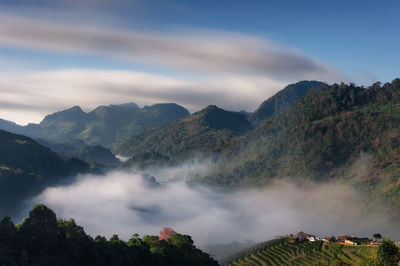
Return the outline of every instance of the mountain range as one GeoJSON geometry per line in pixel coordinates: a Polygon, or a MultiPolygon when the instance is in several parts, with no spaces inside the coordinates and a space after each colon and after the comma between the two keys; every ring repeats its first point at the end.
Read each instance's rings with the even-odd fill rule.
{"type": "Polygon", "coordinates": [[[12,122],[5,120],[0,120],[0,128],[12,132],[25,135],[34,138],[39,138],[48,140],[54,142],[65,142],[76,139],[83,140],[88,144],[97,145],[109,146],[118,140],[135,132],[159,125],[165,124],[188,116],[189,112],[184,108],[176,104],[157,104],[140,108],[135,103],[129,103],[118,105],[100,106],[88,113],[84,112],[79,106],[75,106],[69,109],[61,111],[48,115],[38,124],[29,124],[26,126],[20,126],[12,122]]]}
{"type": "Polygon", "coordinates": [[[87,114],[77,107],[49,115],[39,124],[20,127],[10,122],[2,121],[1,126],[8,130],[28,130],[32,136],[38,132],[47,139],[38,142],[46,145],[45,141],[54,141],[49,147],[62,150],[69,155],[64,158],[77,157],[89,162],[99,160],[101,154],[114,166],[111,152],[95,146],[99,143],[109,147],[114,153],[131,157],[122,167],[137,167],[144,168],[165,165],[174,165],[195,157],[212,159],[208,171],[196,179],[211,185],[236,187],[265,185],[278,178],[288,178],[296,182],[340,180],[355,187],[375,199],[389,204],[393,209],[393,217],[400,213],[400,166],[399,162],[400,150],[400,78],[384,84],[375,83],[368,87],[357,86],[353,84],[327,84],[315,81],[304,81],[289,85],[266,101],[253,113],[233,112],[212,106],[190,115],[186,109],[175,104],[157,104],[149,107],[139,108],[134,104],[102,106],[87,114]],[[65,148],[71,146],[75,143],[75,148],[65,148]]]}

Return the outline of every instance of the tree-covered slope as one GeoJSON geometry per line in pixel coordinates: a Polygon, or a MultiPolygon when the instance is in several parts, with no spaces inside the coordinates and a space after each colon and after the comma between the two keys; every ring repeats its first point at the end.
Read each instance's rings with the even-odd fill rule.
{"type": "Polygon", "coordinates": [[[179,105],[173,104],[158,104],[138,109],[136,105],[120,105],[100,106],[89,113],[84,113],[77,107],[48,116],[40,124],[41,128],[53,139],[59,141],[64,141],[75,138],[83,140],[89,144],[95,144],[110,145],[128,134],[154,126],[164,124],[184,117],[189,115],[188,111],[179,105]]]}
{"type": "Polygon", "coordinates": [[[319,181],[340,180],[363,190],[369,197],[389,203],[395,209],[392,213],[396,218],[400,213],[400,98],[400,78],[381,86],[378,82],[367,88],[344,84],[327,86],[311,91],[285,112],[238,139],[234,139],[227,145],[204,180],[208,183],[231,186],[242,186],[266,184],[276,178],[289,178],[301,182],[308,180],[319,181]]]}
{"type": "Polygon", "coordinates": [[[76,159],[72,159],[65,161],[49,149],[39,144],[30,138],[0,130],[0,215],[13,214],[16,209],[26,199],[33,196],[42,190],[45,186],[53,184],[61,180],[61,178],[81,172],[85,172],[89,170],[89,166],[85,163],[76,159]]]}
{"type": "Polygon", "coordinates": [[[100,145],[88,145],[83,141],[78,139],[74,139],[66,142],[60,143],[56,143],[43,139],[36,139],[35,141],[44,146],[49,148],[56,153],[65,160],[72,158],[76,158],[84,161],[90,164],[96,164],[108,166],[116,166],[120,164],[120,162],[112,152],[108,149],[100,145]]]}
{"type": "Polygon", "coordinates": [[[326,178],[328,173],[337,168],[350,164],[360,157],[360,153],[370,153],[377,163],[389,160],[382,169],[392,166],[396,166],[396,156],[399,152],[400,98],[400,78],[390,83],[380,86],[376,84],[368,88],[358,87],[351,85],[338,85],[326,86],[312,91],[285,112],[245,135],[241,138],[233,140],[220,156],[220,160],[216,165],[224,174],[217,182],[254,182],[262,182],[274,177],[297,176],[304,178],[321,179],[326,178]],[[391,157],[394,164],[389,163],[391,157]]]}
{"type": "Polygon", "coordinates": [[[281,238],[264,242],[235,254],[221,261],[223,265],[310,265],[375,265],[377,261],[377,247],[361,246],[347,246],[336,243],[318,241],[314,242],[291,243],[287,238],[281,238]]]}
{"type": "Polygon", "coordinates": [[[16,227],[8,216],[0,221],[0,265],[128,265],[219,265],[209,255],[196,248],[190,236],[174,233],[166,240],[159,240],[159,236],[145,236],[141,239],[137,234],[127,241],[120,240],[117,235],[113,235],[110,239],[100,236],[93,238],[85,233],[84,228],[77,225],[73,219],[67,220],[57,219],[55,213],[43,205],[36,205],[30,213],[28,218],[24,219],[21,224],[16,227]]]}
{"type": "Polygon", "coordinates": [[[127,156],[136,155],[130,163],[135,163],[135,159],[139,160],[147,158],[137,158],[148,154],[155,154],[161,156],[160,159],[168,158],[173,161],[177,161],[199,153],[214,151],[221,143],[235,136],[239,136],[250,130],[252,127],[246,117],[239,113],[226,111],[215,106],[210,106],[188,117],[163,126],[152,128],[145,131],[134,134],[115,147],[115,151],[119,154],[127,156]]]}
{"type": "Polygon", "coordinates": [[[249,119],[256,125],[260,125],[264,121],[268,119],[276,116],[280,114],[290,107],[296,101],[304,96],[309,90],[327,85],[325,83],[317,81],[299,81],[301,82],[294,83],[287,86],[273,96],[263,102],[256,111],[249,116],[249,119]]]}
{"type": "Polygon", "coordinates": [[[82,160],[89,163],[95,163],[112,166],[116,166],[120,164],[120,162],[110,150],[101,146],[102,145],[87,145],[83,147],[72,152],[71,157],[74,157],[82,160]]]}
{"type": "Polygon", "coordinates": [[[178,105],[169,103],[161,104],[157,104],[140,108],[134,103],[105,106],[100,106],[88,113],[85,112],[78,106],[48,115],[42,120],[40,124],[30,124],[26,126],[19,126],[8,121],[0,120],[0,128],[8,129],[12,132],[21,134],[36,138],[41,138],[56,142],[65,142],[74,139],[79,139],[84,140],[87,144],[110,146],[115,142],[132,133],[152,127],[165,124],[188,116],[189,112],[184,108],[178,105]]]}
{"type": "Polygon", "coordinates": [[[26,172],[32,172],[47,176],[58,176],[67,172],[67,164],[56,154],[49,149],[39,144],[30,138],[20,135],[14,134],[0,129],[0,164],[7,167],[15,169],[20,169],[26,172]]]}
{"type": "Polygon", "coordinates": [[[82,111],[82,110],[78,105],[69,109],[61,111],[48,115],[41,121],[40,126],[41,129],[44,134],[55,140],[67,140],[72,138],[84,130],[88,119],[88,114],[82,111]]]}

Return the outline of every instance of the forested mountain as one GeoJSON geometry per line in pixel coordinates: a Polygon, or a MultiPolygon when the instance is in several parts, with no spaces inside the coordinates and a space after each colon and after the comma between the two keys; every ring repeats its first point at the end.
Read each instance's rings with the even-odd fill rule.
{"type": "Polygon", "coordinates": [[[224,149],[206,179],[208,183],[233,186],[242,186],[266,184],[275,178],[290,178],[301,182],[305,180],[324,181],[333,179],[338,180],[343,180],[365,191],[369,196],[385,201],[398,210],[392,214],[400,212],[400,185],[399,181],[400,171],[400,78],[383,85],[376,83],[367,88],[343,84],[322,87],[311,91],[285,112],[240,138],[232,139],[231,143],[224,149]]]}
{"type": "Polygon", "coordinates": [[[56,153],[65,160],[72,158],[77,158],[89,163],[101,164],[107,166],[115,166],[120,164],[120,162],[112,152],[108,149],[100,145],[87,145],[84,141],[75,139],[66,142],[60,143],[54,143],[50,141],[43,139],[36,139],[37,142],[42,145],[49,148],[56,153]]]}
{"type": "Polygon", "coordinates": [[[112,153],[109,149],[105,148],[100,145],[87,145],[75,151],[70,155],[70,156],[74,158],[77,158],[89,163],[95,163],[112,166],[116,166],[120,164],[120,162],[112,153]]]}
{"type": "Polygon", "coordinates": [[[241,113],[226,111],[215,106],[208,106],[208,107],[186,118],[171,123],[166,125],[153,128],[140,132],[129,137],[121,143],[115,146],[114,150],[119,154],[127,156],[135,155],[129,163],[133,163],[137,160],[142,160],[155,159],[151,157],[159,156],[159,159],[165,160],[178,161],[201,152],[208,152],[217,148],[225,141],[235,136],[241,135],[252,129],[250,122],[241,113]]]}
{"type": "Polygon", "coordinates": [[[210,106],[203,110],[185,119],[156,128],[151,128],[144,132],[139,132],[129,137],[124,141],[114,146],[114,151],[125,156],[133,156],[130,161],[125,165],[139,165],[144,166],[165,162],[172,163],[186,158],[195,154],[211,155],[221,150],[230,142],[232,138],[242,135],[252,129],[249,121],[257,126],[264,121],[272,118],[281,113],[297,100],[306,94],[307,91],[326,85],[325,83],[317,81],[302,81],[297,83],[288,85],[282,90],[262,103],[254,113],[232,112],[226,111],[214,106],[210,106]]]}
{"type": "Polygon", "coordinates": [[[54,113],[46,116],[40,124],[31,124],[22,127],[11,122],[3,120],[0,121],[0,127],[14,132],[36,138],[46,139],[55,142],[65,142],[74,139],[80,139],[89,144],[109,146],[115,142],[132,133],[152,127],[165,124],[180,119],[189,115],[189,112],[184,108],[175,104],[157,104],[140,108],[134,103],[117,105],[100,106],[88,113],[82,111],[80,107],[76,106],[69,109],[54,113]]]}
{"type": "Polygon", "coordinates": [[[265,123],[241,138],[232,142],[230,147],[224,150],[219,166],[225,174],[223,179],[216,178],[217,182],[223,182],[224,178],[228,178],[230,184],[234,179],[238,182],[263,182],[274,176],[298,176],[303,178],[322,179],[330,172],[338,167],[350,164],[360,157],[360,153],[367,153],[373,155],[376,163],[381,162],[386,162],[381,169],[397,165],[393,160],[399,151],[400,105],[400,78],[382,86],[378,83],[367,88],[344,84],[327,86],[311,91],[280,116],[265,123]],[[225,171],[229,170],[230,174],[225,171]]]}
{"type": "Polygon", "coordinates": [[[43,205],[36,205],[30,213],[28,218],[24,219],[20,225],[15,226],[8,216],[0,220],[0,265],[183,265],[219,265],[209,255],[196,248],[190,236],[173,233],[165,240],[159,240],[159,236],[145,236],[141,238],[135,234],[126,242],[120,239],[117,235],[113,235],[110,239],[100,236],[93,238],[85,233],[84,228],[77,225],[73,219],[67,220],[57,219],[55,213],[43,205]]]}
{"type": "Polygon", "coordinates": [[[10,214],[14,212],[16,208],[23,200],[35,195],[46,186],[53,184],[59,181],[64,177],[82,172],[87,172],[89,169],[89,165],[77,159],[72,159],[65,161],[49,149],[39,144],[30,138],[0,130],[0,215],[10,214]]]}
{"type": "MultiPolygon", "coordinates": [[[[260,126],[244,134],[249,128],[244,116],[232,115],[242,122],[228,119],[227,112],[212,106],[196,114],[176,122],[132,135],[114,149],[124,155],[134,155],[126,166],[138,165],[144,167],[165,163],[172,163],[183,160],[200,153],[212,157],[214,164],[206,175],[201,180],[210,184],[228,186],[245,186],[264,185],[277,178],[288,178],[301,182],[308,180],[318,181],[339,180],[354,185],[371,196],[387,202],[400,212],[400,188],[399,184],[400,168],[400,78],[383,85],[376,83],[368,87],[360,87],[353,84],[335,84],[330,86],[316,82],[297,83],[310,85],[305,96],[296,101],[285,111],[264,121],[260,126]],[[230,128],[230,122],[224,121],[230,121],[239,128],[230,128]],[[243,125],[244,131],[238,130],[243,125]]],[[[282,112],[278,107],[275,112],[282,112]]]]}
{"type": "MultiPolygon", "coordinates": [[[[400,79],[383,85],[376,83],[367,88],[343,84],[336,84],[329,86],[319,82],[302,82],[286,87],[285,92],[279,93],[263,103],[255,113],[249,116],[259,119],[267,118],[261,125],[253,129],[246,116],[240,113],[226,111],[214,106],[210,106],[199,112],[168,124],[168,119],[176,119],[187,114],[185,109],[171,104],[157,105],[140,109],[128,106],[100,107],[88,114],[84,113],[78,107],[46,117],[43,122],[49,130],[64,132],[60,128],[72,121],[74,126],[68,126],[74,133],[70,135],[83,137],[77,121],[84,121],[83,117],[94,116],[110,126],[112,131],[123,136],[122,132],[137,131],[113,147],[117,153],[132,157],[124,166],[139,166],[143,168],[150,166],[175,163],[197,155],[202,155],[213,158],[213,163],[208,173],[202,177],[202,181],[210,184],[226,186],[250,186],[267,184],[275,178],[288,178],[302,182],[306,180],[321,181],[341,179],[367,191],[370,195],[388,202],[400,211],[400,188],[399,184],[400,168],[400,79]],[[122,112],[131,108],[136,115],[128,116],[130,120],[129,129],[124,122],[112,121],[113,114],[122,112]],[[282,101],[284,106],[306,91],[305,96],[297,100],[284,111],[275,105],[282,101]],[[154,121],[167,124],[154,127],[154,121]],[[354,170],[353,164],[361,165],[360,169],[354,170]],[[166,118],[164,113],[175,114],[166,118]],[[119,127],[118,122],[126,126],[119,127]],[[265,106],[276,106],[271,109],[265,106]]],[[[101,135],[93,124],[93,131],[85,129],[86,134],[94,141],[95,133],[101,135]]],[[[82,154],[93,148],[87,148],[82,154]]],[[[19,150],[22,155],[26,150],[19,150]]],[[[117,116],[123,120],[124,116],[117,116]]]]}
{"type": "Polygon", "coordinates": [[[32,139],[24,136],[15,134],[0,130],[0,163],[2,166],[14,169],[20,169],[25,172],[33,172],[45,176],[59,176],[68,172],[68,164],[64,161],[56,154],[49,149],[39,144],[32,139]]]}
{"type": "Polygon", "coordinates": [[[256,125],[260,125],[264,121],[268,119],[278,115],[287,109],[292,104],[296,101],[301,98],[311,89],[321,87],[327,85],[325,83],[317,81],[301,81],[296,83],[288,85],[282,90],[277,93],[273,96],[263,102],[256,111],[249,116],[250,121],[251,121],[256,125]]]}

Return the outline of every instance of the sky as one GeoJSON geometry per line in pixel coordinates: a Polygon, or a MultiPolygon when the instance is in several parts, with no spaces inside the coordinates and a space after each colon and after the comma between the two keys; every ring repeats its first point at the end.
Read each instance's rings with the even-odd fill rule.
{"type": "Polygon", "coordinates": [[[329,83],[342,82],[353,82],[360,85],[368,85],[376,81],[389,82],[400,75],[400,54],[398,50],[400,43],[398,12],[400,1],[242,1],[115,0],[0,0],[0,118],[23,124],[40,122],[47,114],[77,105],[88,111],[100,105],[134,102],[142,106],[163,102],[175,102],[194,112],[213,104],[229,110],[254,111],[260,103],[291,83],[307,79],[321,80],[329,83]]]}

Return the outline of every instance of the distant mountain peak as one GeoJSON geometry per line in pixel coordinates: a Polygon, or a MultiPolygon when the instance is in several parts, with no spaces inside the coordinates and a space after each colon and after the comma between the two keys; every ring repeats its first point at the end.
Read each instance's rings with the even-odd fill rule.
{"type": "Polygon", "coordinates": [[[57,119],[73,120],[80,119],[87,115],[81,108],[80,106],[73,106],[71,108],[56,112],[52,114],[48,115],[42,120],[41,124],[46,123],[52,120],[57,119]]]}
{"type": "Polygon", "coordinates": [[[246,116],[238,112],[228,111],[221,108],[215,105],[210,105],[205,108],[193,114],[193,116],[203,120],[203,122],[212,128],[217,129],[225,129],[240,133],[246,132],[252,129],[251,123],[247,120],[246,116]]]}
{"type": "Polygon", "coordinates": [[[312,80],[299,81],[299,82],[287,85],[286,87],[271,97],[264,101],[254,113],[250,116],[250,120],[256,125],[260,125],[263,121],[278,115],[283,112],[292,104],[296,101],[304,96],[311,89],[328,85],[323,82],[312,80]]]}
{"type": "Polygon", "coordinates": [[[116,106],[122,107],[126,107],[134,109],[140,109],[140,108],[137,104],[133,102],[128,102],[130,103],[116,104],[116,106]]]}
{"type": "Polygon", "coordinates": [[[71,108],[64,111],[76,111],[83,112],[80,106],[74,106],[71,108]]]}
{"type": "Polygon", "coordinates": [[[215,105],[208,105],[207,107],[195,113],[196,114],[208,114],[220,111],[224,111],[226,110],[222,109],[215,105]]]}

